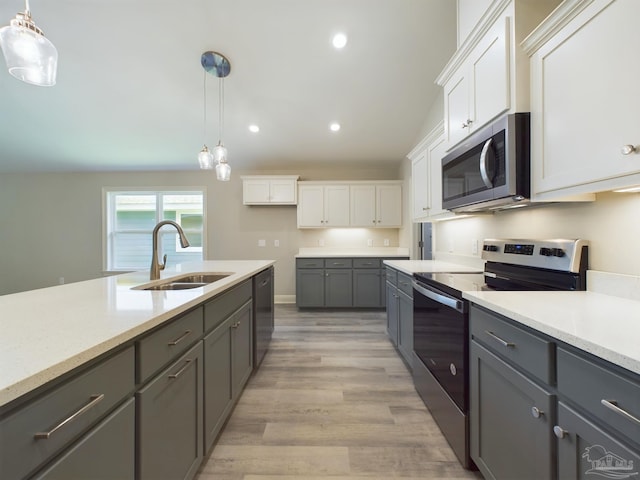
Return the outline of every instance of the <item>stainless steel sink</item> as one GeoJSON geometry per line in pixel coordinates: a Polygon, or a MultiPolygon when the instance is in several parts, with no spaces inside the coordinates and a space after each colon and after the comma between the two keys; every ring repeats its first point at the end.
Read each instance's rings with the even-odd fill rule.
{"type": "Polygon", "coordinates": [[[168,278],[163,282],[157,283],[155,282],[151,285],[147,284],[134,287],[131,289],[140,290],[180,290],[191,289],[205,286],[230,276],[233,273],[223,273],[217,272],[215,273],[197,273],[168,278]]]}

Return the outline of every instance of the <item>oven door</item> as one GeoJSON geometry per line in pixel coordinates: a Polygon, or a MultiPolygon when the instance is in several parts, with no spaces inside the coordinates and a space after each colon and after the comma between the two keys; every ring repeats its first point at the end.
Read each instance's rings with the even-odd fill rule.
{"type": "Polygon", "coordinates": [[[468,323],[467,302],[453,297],[437,289],[414,280],[413,284],[414,294],[414,322],[413,337],[415,354],[436,379],[462,412],[468,412],[467,374],[468,354],[468,323]]]}

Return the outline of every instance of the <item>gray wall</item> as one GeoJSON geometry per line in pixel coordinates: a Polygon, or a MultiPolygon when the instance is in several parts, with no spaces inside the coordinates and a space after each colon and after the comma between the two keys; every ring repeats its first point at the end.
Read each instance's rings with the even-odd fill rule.
{"type": "Polygon", "coordinates": [[[384,168],[333,167],[299,169],[295,171],[245,172],[234,171],[230,183],[216,182],[214,174],[197,171],[177,172],[76,173],[0,174],[0,295],[57,285],[61,276],[68,283],[103,276],[102,241],[102,188],[107,187],[165,187],[204,186],[207,193],[207,259],[276,259],[276,295],[291,295],[295,294],[294,273],[294,256],[300,247],[314,247],[321,238],[327,246],[366,246],[367,239],[372,239],[375,246],[382,246],[384,239],[389,239],[392,246],[399,246],[399,229],[343,229],[337,232],[326,230],[298,230],[296,224],[296,208],[292,206],[242,206],[241,174],[299,174],[302,180],[382,180],[399,178],[398,165],[384,168]],[[257,247],[259,238],[267,241],[267,247],[257,247]],[[280,247],[273,247],[276,239],[280,241],[280,247]]]}

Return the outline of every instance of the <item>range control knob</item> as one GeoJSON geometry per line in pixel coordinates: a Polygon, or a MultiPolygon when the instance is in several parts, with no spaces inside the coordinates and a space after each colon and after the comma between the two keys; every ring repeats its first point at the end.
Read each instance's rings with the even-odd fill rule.
{"type": "Polygon", "coordinates": [[[565,254],[564,250],[560,248],[553,248],[552,251],[552,255],[558,257],[563,257],[565,254]]]}
{"type": "Polygon", "coordinates": [[[552,249],[544,247],[541,247],[540,250],[540,255],[545,256],[552,256],[552,249]]]}
{"type": "Polygon", "coordinates": [[[484,245],[483,248],[484,251],[492,252],[496,252],[499,250],[498,246],[494,245],[484,245]]]}

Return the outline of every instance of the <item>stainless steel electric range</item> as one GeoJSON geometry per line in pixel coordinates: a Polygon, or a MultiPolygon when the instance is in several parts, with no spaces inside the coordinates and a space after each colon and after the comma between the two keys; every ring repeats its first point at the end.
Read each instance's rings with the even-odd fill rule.
{"type": "Polygon", "coordinates": [[[465,468],[475,468],[469,453],[469,376],[468,372],[469,356],[469,335],[468,302],[462,298],[462,291],[491,289],[501,290],[585,290],[588,259],[588,245],[586,241],[558,239],[550,240],[508,240],[488,239],[483,242],[482,257],[486,261],[484,271],[470,271],[466,273],[415,273],[413,282],[414,294],[414,349],[413,374],[415,387],[461,462],[465,468]]]}

